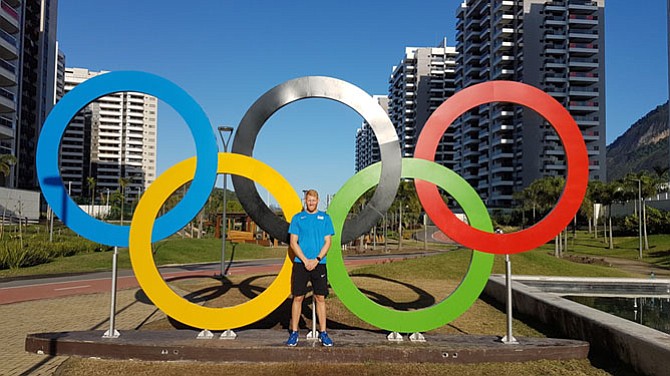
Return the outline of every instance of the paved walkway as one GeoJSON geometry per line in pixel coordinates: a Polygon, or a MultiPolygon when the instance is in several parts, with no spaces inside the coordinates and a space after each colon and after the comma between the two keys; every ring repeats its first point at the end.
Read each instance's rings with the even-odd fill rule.
{"type": "MultiPolygon", "coordinates": [[[[101,336],[109,327],[109,319],[111,295],[109,277],[102,279],[96,274],[93,279],[86,276],[67,277],[68,281],[61,281],[60,278],[36,280],[21,280],[2,283],[0,298],[0,333],[3,337],[0,343],[0,376],[19,375],[51,375],[67,357],[52,357],[29,353],[24,350],[25,336],[30,333],[99,330],[101,336]]],[[[117,303],[116,328],[123,334],[123,330],[134,330],[147,322],[166,317],[141,292],[134,277],[128,273],[119,278],[119,290],[117,294],[117,303]]],[[[240,263],[230,270],[234,274],[259,273],[279,270],[282,260],[267,260],[262,262],[240,263]]],[[[345,263],[350,266],[389,262],[393,260],[420,257],[422,254],[398,254],[367,257],[353,257],[345,263]]],[[[183,266],[181,270],[161,270],[166,278],[188,275],[212,274],[215,268],[197,266],[183,266]]]]}
{"type": "MultiPolygon", "coordinates": [[[[656,277],[663,277],[665,278],[670,277],[670,270],[663,268],[641,261],[620,258],[612,257],[602,257],[604,261],[613,267],[630,272],[649,276],[653,272],[656,277]]],[[[593,258],[602,258],[598,257],[593,258]]]]}
{"type": "MultiPolygon", "coordinates": [[[[24,343],[27,334],[32,333],[83,330],[100,330],[101,335],[109,328],[110,292],[92,294],[0,305],[0,332],[2,336],[0,343],[0,375],[52,375],[56,369],[67,357],[52,357],[29,353],[24,350],[24,343]]],[[[123,334],[123,330],[133,330],[146,322],[165,317],[163,313],[150,303],[137,288],[122,290],[117,293],[117,303],[116,328],[123,334]]]]}

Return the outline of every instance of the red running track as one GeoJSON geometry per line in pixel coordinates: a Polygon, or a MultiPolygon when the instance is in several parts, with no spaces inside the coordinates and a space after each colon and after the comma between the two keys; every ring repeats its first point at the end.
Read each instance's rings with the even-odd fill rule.
{"type": "MultiPolygon", "coordinates": [[[[0,288],[0,305],[27,301],[47,299],[77,295],[107,292],[111,292],[111,277],[109,278],[85,279],[64,282],[38,283],[22,286],[0,288]]],[[[233,265],[229,270],[229,274],[245,274],[278,273],[282,264],[270,264],[272,265],[244,266],[237,267],[233,265]]],[[[193,276],[213,276],[218,275],[217,270],[213,270],[161,273],[166,280],[180,277],[193,276]]],[[[344,261],[347,266],[351,266],[386,263],[398,260],[389,258],[370,258],[344,261]]],[[[117,281],[117,290],[135,288],[139,286],[135,276],[118,276],[117,281]]]]}

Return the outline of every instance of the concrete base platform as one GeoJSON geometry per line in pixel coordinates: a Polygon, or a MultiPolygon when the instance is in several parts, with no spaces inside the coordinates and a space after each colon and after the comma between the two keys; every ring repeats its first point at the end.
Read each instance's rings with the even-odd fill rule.
{"type": "Polygon", "coordinates": [[[588,357],[589,343],[581,341],[544,338],[517,338],[519,345],[502,344],[496,336],[458,335],[426,335],[426,343],[410,342],[406,336],[403,342],[389,342],[384,333],[355,330],[336,330],[329,333],[336,346],[328,348],[322,347],[319,342],[305,339],[306,332],[302,332],[298,347],[290,348],[284,345],[288,336],[285,330],[239,330],[237,340],[220,340],[216,334],[214,339],[196,339],[197,332],[186,330],[160,331],[124,331],[118,339],[102,339],[103,331],[90,331],[28,334],[25,344],[26,351],[41,354],[124,359],[175,361],[252,362],[312,362],[316,361],[352,363],[364,362],[463,363],[531,361],[545,359],[549,360],[582,359],[588,357]]]}

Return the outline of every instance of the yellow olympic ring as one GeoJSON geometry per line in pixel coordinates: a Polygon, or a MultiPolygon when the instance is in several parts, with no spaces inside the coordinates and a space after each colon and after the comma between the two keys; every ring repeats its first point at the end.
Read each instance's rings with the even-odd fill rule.
{"type": "MultiPolygon", "coordinates": [[[[255,322],[265,317],[287,299],[290,293],[290,284],[292,265],[288,252],[279,274],[269,287],[255,298],[236,306],[220,308],[204,307],[187,301],[174,292],[163,279],[155,265],[151,248],[151,241],[154,222],[162,205],[176,189],[191,180],[195,173],[196,158],[192,157],[173,166],[158,178],[145,192],[134,213],[130,228],[129,246],[131,263],[137,280],[148,297],[167,315],[183,323],[196,328],[215,330],[224,330],[238,328],[255,322]]],[[[302,210],[301,200],[287,181],[276,171],[267,165],[253,158],[238,154],[218,153],[218,173],[234,174],[254,180],[269,190],[281,207],[286,218],[291,218],[295,214],[302,210]]]]}

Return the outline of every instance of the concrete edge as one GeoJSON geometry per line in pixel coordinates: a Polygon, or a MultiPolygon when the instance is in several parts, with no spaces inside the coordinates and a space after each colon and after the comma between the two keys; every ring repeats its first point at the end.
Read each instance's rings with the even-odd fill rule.
{"type": "MultiPolygon", "coordinates": [[[[588,341],[595,352],[608,355],[613,355],[636,370],[646,375],[667,375],[670,368],[670,335],[589,307],[567,300],[557,294],[544,292],[539,289],[521,284],[518,279],[513,281],[513,304],[515,312],[533,317],[542,323],[555,328],[568,338],[588,341]]],[[[503,304],[506,302],[506,290],[504,277],[496,275],[490,277],[484,291],[486,295],[503,304]]]]}
{"type": "Polygon", "coordinates": [[[196,340],[197,331],[182,330],[160,331],[124,331],[119,338],[105,339],[100,331],[66,332],[28,334],[25,341],[25,350],[32,353],[54,356],[60,355],[117,359],[129,359],[157,361],[267,362],[326,362],[353,363],[364,362],[405,363],[463,363],[520,362],[546,360],[584,359],[588,356],[589,344],[583,341],[545,338],[518,338],[519,345],[503,345],[497,336],[426,334],[426,342],[420,343],[387,341],[385,333],[373,333],[357,330],[339,330],[331,332],[336,345],[332,347],[321,347],[318,342],[301,339],[297,347],[290,348],[284,345],[286,331],[257,329],[239,331],[236,340],[196,340]]]}

